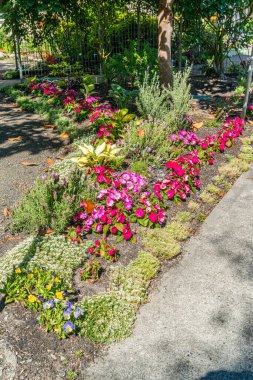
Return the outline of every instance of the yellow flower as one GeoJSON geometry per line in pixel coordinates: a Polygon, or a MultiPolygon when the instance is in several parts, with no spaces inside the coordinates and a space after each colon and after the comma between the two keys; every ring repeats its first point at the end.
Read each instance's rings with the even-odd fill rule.
{"type": "Polygon", "coordinates": [[[21,273],[21,269],[19,268],[18,267],[15,271],[15,273],[20,274],[21,273]]]}
{"type": "Polygon", "coordinates": [[[46,289],[51,290],[52,286],[51,284],[47,284],[46,287],[46,289]]]}
{"type": "Polygon", "coordinates": [[[38,301],[36,296],[32,295],[29,295],[28,298],[28,302],[32,302],[30,303],[37,302],[38,301]]]}
{"type": "Polygon", "coordinates": [[[63,297],[63,292],[61,291],[57,291],[55,294],[56,298],[61,300],[65,297],[63,297]]]}
{"type": "Polygon", "coordinates": [[[33,273],[28,273],[28,278],[33,278],[34,277],[33,273]]]}
{"type": "Polygon", "coordinates": [[[54,277],[54,280],[56,283],[60,283],[61,281],[61,279],[60,279],[56,277],[55,279],[54,277]]]}

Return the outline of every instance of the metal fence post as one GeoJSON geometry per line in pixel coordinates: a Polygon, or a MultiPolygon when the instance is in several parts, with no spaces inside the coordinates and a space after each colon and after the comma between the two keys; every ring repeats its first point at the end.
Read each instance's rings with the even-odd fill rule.
{"type": "Polygon", "coordinates": [[[246,91],[243,105],[242,112],[242,116],[241,114],[242,119],[245,119],[247,108],[249,98],[250,86],[252,80],[253,64],[253,43],[252,45],[251,52],[250,63],[249,61],[248,73],[247,80],[246,91]]]}

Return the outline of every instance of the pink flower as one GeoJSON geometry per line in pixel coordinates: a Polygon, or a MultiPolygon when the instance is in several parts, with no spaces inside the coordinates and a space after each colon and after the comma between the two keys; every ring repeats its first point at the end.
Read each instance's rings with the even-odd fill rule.
{"type": "Polygon", "coordinates": [[[103,229],[102,228],[101,224],[99,223],[97,223],[96,227],[96,231],[97,233],[101,233],[103,229]]]}
{"type": "Polygon", "coordinates": [[[253,111],[253,104],[249,104],[248,106],[248,110],[251,111],[253,111]]]}
{"type": "Polygon", "coordinates": [[[126,240],[132,239],[131,238],[133,235],[131,231],[132,230],[129,230],[124,233],[123,234],[123,238],[126,240]]]}
{"type": "Polygon", "coordinates": [[[175,190],[171,189],[172,190],[168,190],[167,193],[166,193],[169,199],[173,199],[175,195],[175,190]]]}
{"type": "Polygon", "coordinates": [[[100,241],[98,240],[96,240],[94,244],[95,244],[95,247],[99,248],[100,246],[100,241]]]}
{"type": "Polygon", "coordinates": [[[112,226],[110,231],[111,231],[112,234],[116,234],[117,232],[117,228],[114,226],[112,226]]]}
{"type": "Polygon", "coordinates": [[[137,208],[135,212],[136,217],[139,218],[143,218],[145,214],[144,210],[140,208],[137,208]]]}
{"type": "Polygon", "coordinates": [[[149,220],[153,223],[156,223],[158,216],[157,214],[153,212],[154,213],[150,213],[148,216],[149,220]]]}

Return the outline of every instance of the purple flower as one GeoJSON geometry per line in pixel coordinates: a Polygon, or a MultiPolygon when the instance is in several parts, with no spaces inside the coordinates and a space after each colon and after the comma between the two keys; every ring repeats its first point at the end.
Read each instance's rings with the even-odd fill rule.
{"type": "Polygon", "coordinates": [[[65,310],[63,314],[64,318],[68,320],[71,318],[71,314],[72,310],[73,309],[69,308],[65,310]]]}
{"type": "Polygon", "coordinates": [[[73,323],[70,321],[69,321],[64,324],[62,329],[68,334],[71,334],[74,330],[75,332],[75,327],[74,323],[73,323]]]}
{"type": "Polygon", "coordinates": [[[74,316],[75,318],[79,318],[80,316],[84,314],[84,310],[81,308],[77,307],[74,311],[74,316]]]}
{"type": "Polygon", "coordinates": [[[66,300],[64,307],[64,308],[68,308],[68,309],[72,307],[72,302],[71,302],[68,300],[66,300]]]}
{"type": "Polygon", "coordinates": [[[55,305],[55,304],[53,300],[49,300],[43,303],[43,308],[46,309],[52,309],[55,305]]]}

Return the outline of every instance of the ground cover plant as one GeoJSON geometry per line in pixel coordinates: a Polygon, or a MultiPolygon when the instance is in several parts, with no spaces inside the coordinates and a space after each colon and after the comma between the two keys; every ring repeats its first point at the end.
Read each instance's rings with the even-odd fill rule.
{"type": "Polygon", "coordinates": [[[66,107],[66,111],[87,122],[83,137],[93,135],[92,141],[75,143],[76,148],[72,155],[55,167],[55,172],[51,173],[31,190],[12,213],[12,225],[19,230],[40,232],[42,228],[53,235],[35,237],[24,250],[22,245],[4,258],[4,271],[3,290],[8,300],[21,301],[25,306],[40,311],[39,322],[49,331],[53,331],[63,338],[73,334],[79,334],[96,342],[109,342],[123,338],[131,334],[137,308],[148,299],[148,287],[163,262],[178,255],[181,251],[181,243],[191,235],[194,213],[200,221],[205,219],[205,204],[212,205],[228,190],[230,183],[247,169],[252,157],[251,137],[244,141],[239,158],[234,158],[219,169],[219,176],[201,192],[197,203],[187,202],[190,197],[194,199],[202,186],[200,173],[215,164],[217,158],[228,149],[234,147],[246,128],[246,123],[238,117],[226,119],[213,133],[199,137],[188,124],[188,129],[182,129],[180,122],[177,130],[168,130],[154,120],[154,125],[136,119],[125,110],[114,109],[108,104],[100,104],[96,97],[90,102],[77,100],[76,95],[70,88],[67,92],[52,84],[32,82],[25,91],[31,91],[34,96],[48,100],[56,107],[66,107]],[[107,289],[94,296],[79,296],[69,287],[76,269],[78,278],[85,283],[95,283],[101,281],[103,270],[110,273],[107,289]],[[57,289],[53,296],[50,292],[43,302],[37,284],[24,294],[24,279],[29,282],[36,270],[43,278],[49,276],[59,278],[64,287],[57,289]],[[166,145],[162,159],[152,163],[148,159],[148,152],[155,154],[161,152],[160,145],[166,145]],[[139,251],[123,265],[125,258],[136,242],[139,251]],[[180,212],[172,219],[173,211],[188,203],[188,211],[180,212]],[[139,163],[139,168],[145,168],[146,173],[134,171],[131,166],[132,162],[139,163]],[[11,298],[11,290],[18,288],[23,298],[11,298]],[[70,247],[78,253],[74,261],[69,254],[70,247]],[[158,141],[151,135],[160,132],[158,141]],[[128,154],[131,146],[136,153],[128,154]],[[56,298],[56,291],[63,292],[58,294],[62,299],[56,298]],[[16,262],[11,261],[18,251],[16,262]],[[61,249],[62,245],[66,244],[66,250],[61,249]],[[52,234],[61,232],[62,236],[52,234]]]}

